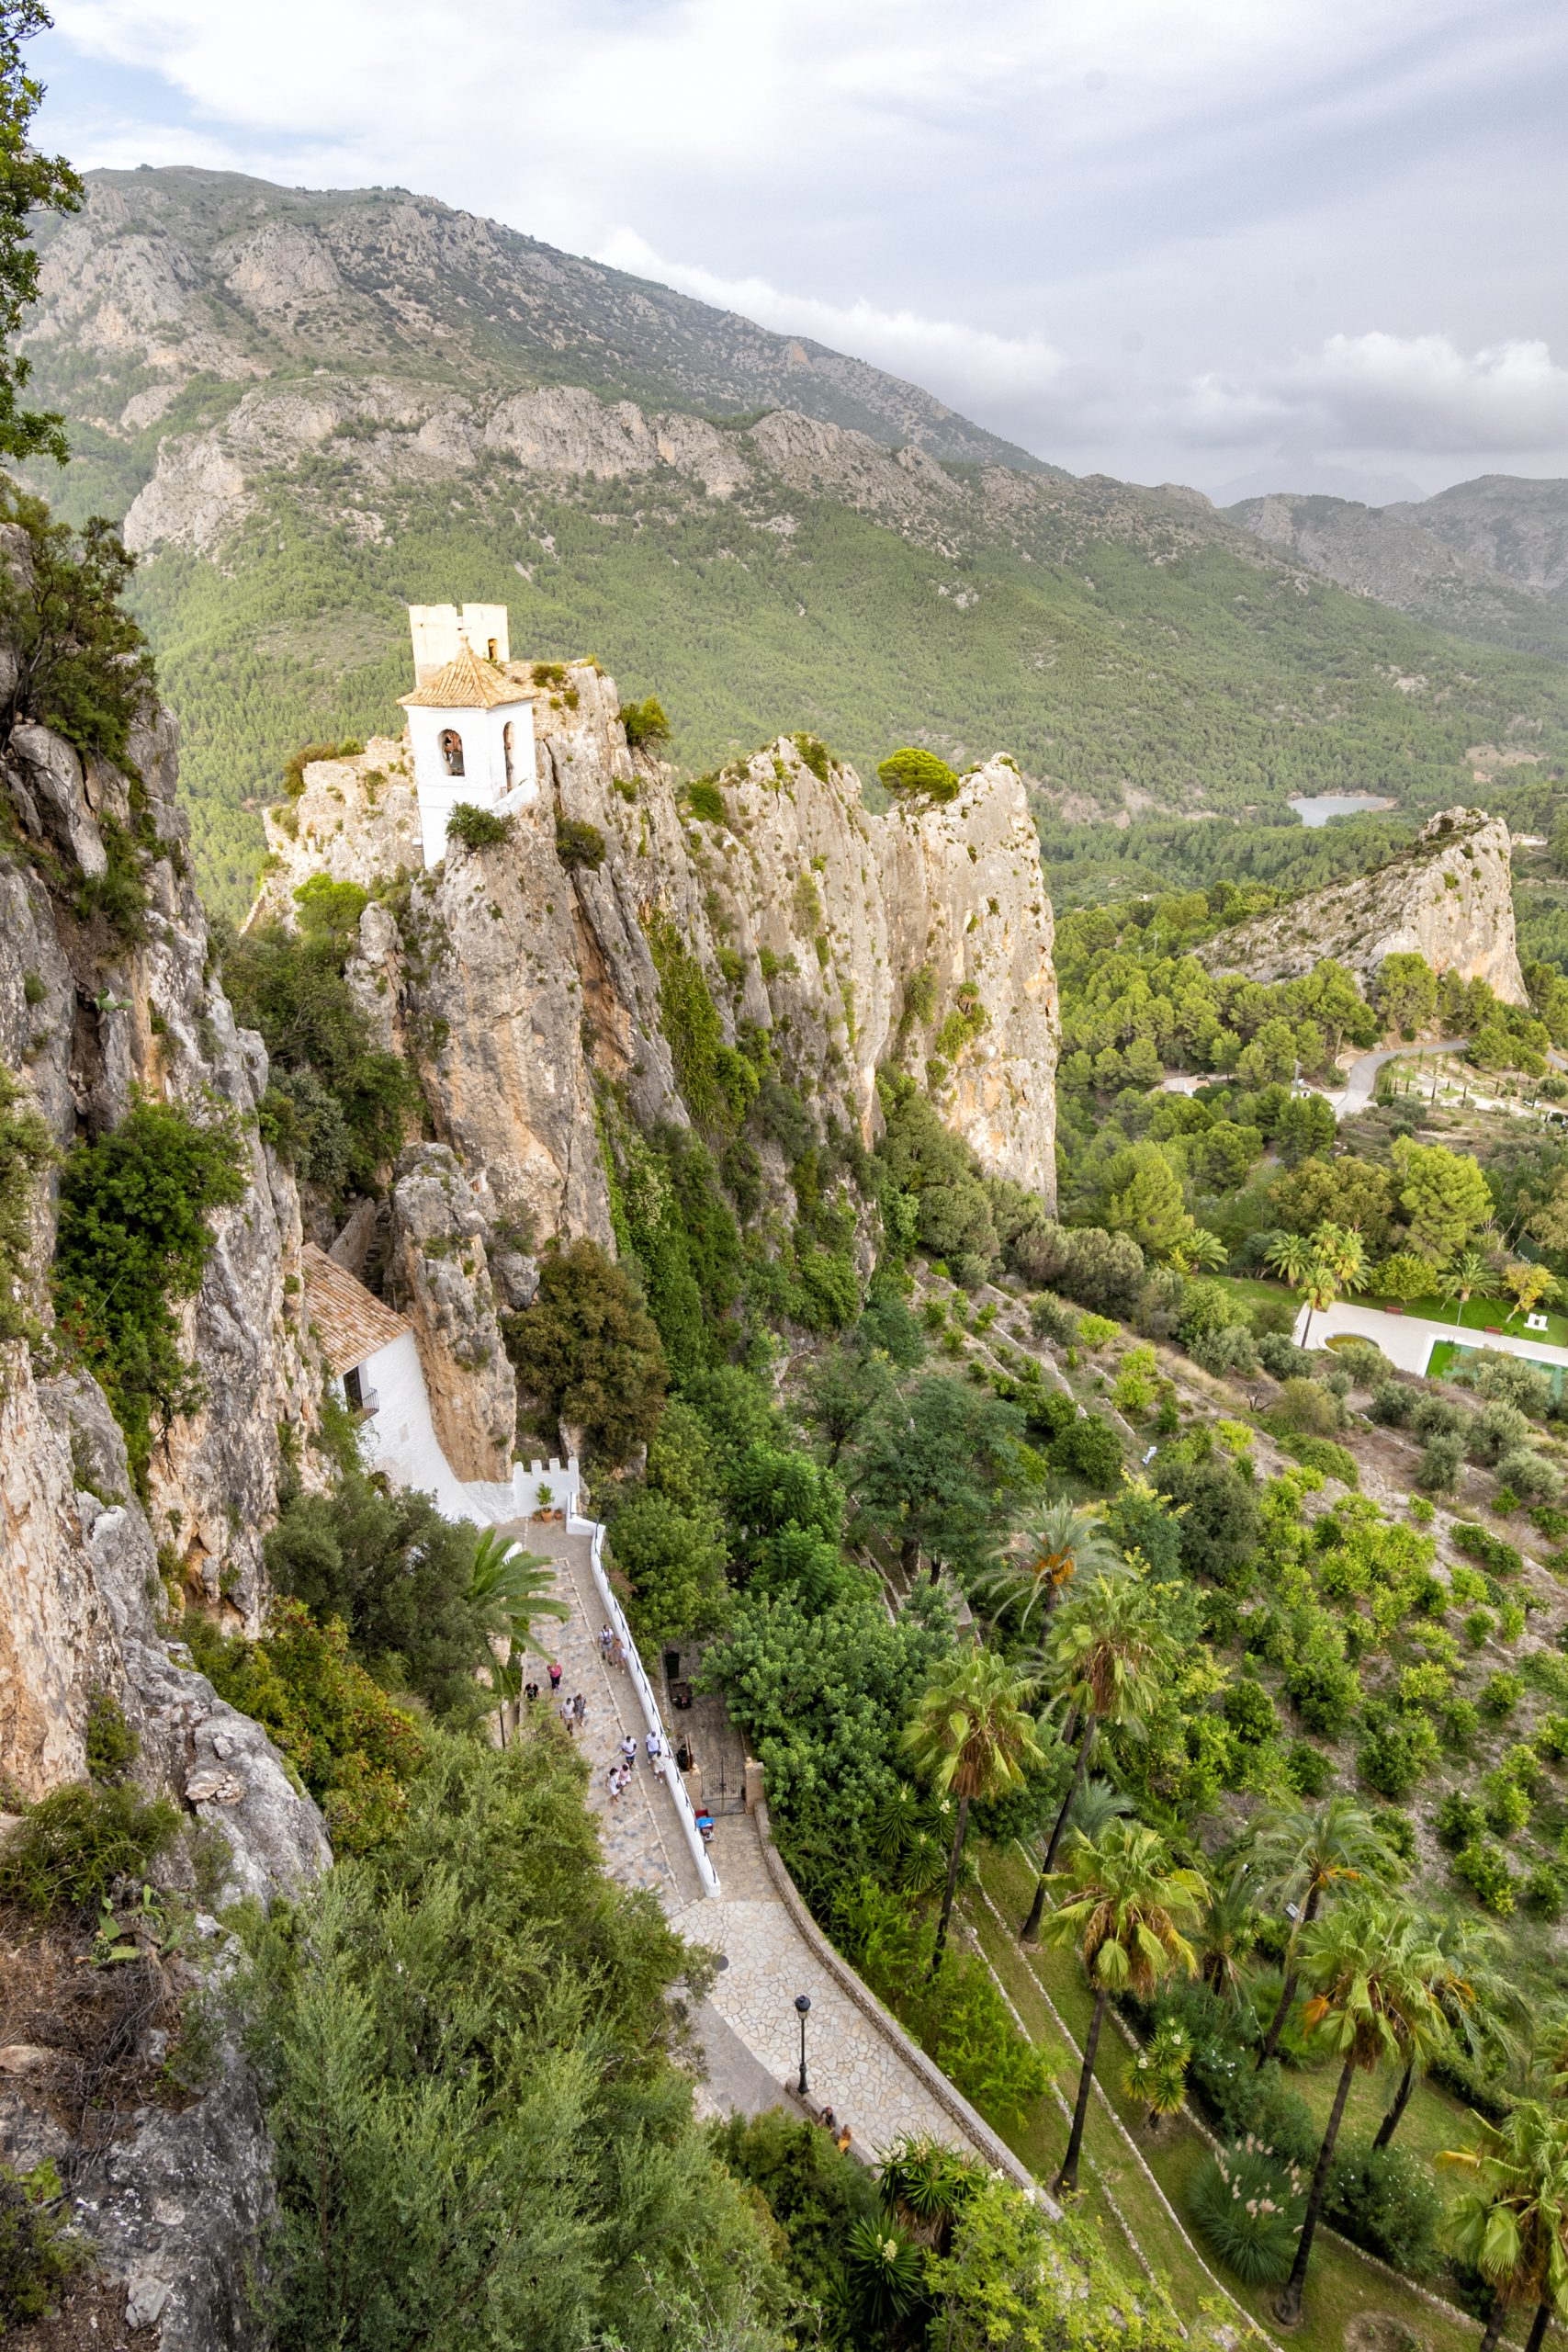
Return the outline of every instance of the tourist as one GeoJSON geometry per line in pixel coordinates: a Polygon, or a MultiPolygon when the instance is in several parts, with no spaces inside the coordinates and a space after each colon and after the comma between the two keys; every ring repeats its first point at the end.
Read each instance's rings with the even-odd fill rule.
{"type": "Polygon", "coordinates": [[[647,1735],[645,1743],[648,1757],[650,1763],[663,1755],[663,1744],[658,1731],[650,1729],[647,1735]]]}
{"type": "Polygon", "coordinates": [[[548,1678],[553,1697],[558,1691],[564,1671],[558,1660],[550,1659],[548,1667],[548,1678]]]}
{"type": "Polygon", "coordinates": [[[611,1665],[620,1670],[625,1671],[626,1662],[624,1648],[619,1634],[613,1635],[609,1655],[611,1665]]]}
{"type": "Polygon", "coordinates": [[[613,1643],[615,1638],[610,1626],[606,1623],[602,1629],[599,1637],[599,1644],[602,1658],[607,1661],[610,1656],[613,1643]]]}
{"type": "Polygon", "coordinates": [[[568,1698],[561,1701],[558,1711],[560,1720],[570,1735],[575,1730],[575,1722],[571,1699],[568,1698]]]}
{"type": "Polygon", "coordinates": [[[607,1770],[607,1788],[611,1803],[618,1802],[622,1789],[622,1784],[619,1768],[613,1763],[607,1770]]]}
{"type": "Polygon", "coordinates": [[[850,2126],[846,2123],[841,2128],[835,2140],[836,2148],[840,2154],[848,2154],[852,2137],[850,2126]]]}
{"type": "Polygon", "coordinates": [[[524,1695],[530,1709],[536,1703],[539,1695],[539,1687],[536,1681],[531,1680],[525,1685],[524,1695]]]}
{"type": "Polygon", "coordinates": [[[571,1705],[575,1724],[580,1727],[585,1723],[586,1710],[586,1702],[584,1694],[579,1692],[573,1695],[571,1705]]]}
{"type": "Polygon", "coordinates": [[[829,2105],[822,2108],[818,2120],[821,2127],[831,2133],[836,2130],[837,2120],[833,2108],[829,2105]]]}
{"type": "Polygon", "coordinates": [[[657,1781],[663,1784],[666,1770],[665,1757],[660,1749],[652,1756],[652,1768],[654,1776],[657,1781]]]}
{"type": "Polygon", "coordinates": [[[620,1750],[628,1777],[629,1777],[637,1760],[637,1747],[635,1736],[629,1734],[625,1736],[620,1744],[620,1750]]]}

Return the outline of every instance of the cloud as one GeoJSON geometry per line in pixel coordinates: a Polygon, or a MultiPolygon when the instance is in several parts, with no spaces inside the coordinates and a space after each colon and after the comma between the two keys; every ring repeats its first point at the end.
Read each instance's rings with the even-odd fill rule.
{"type": "Polygon", "coordinates": [[[1568,442],[1568,368],[1554,362],[1546,341],[1516,339],[1467,354],[1447,334],[1399,335],[1377,331],[1328,336],[1316,351],[1260,373],[1251,384],[1213,373],[1198,378],[1181,407],[1197,446],[1231,446],[1269,437],[1327,447],[1455,455],[1555,449],[1568,442]]]}
{"type": "Polygon", "coordinates": [[[780,334],[807,336],[923,386],[957,407],[986,402],[1027,403],[1065,391],[1081,372],[1041,334],[1010,336],[957,321],[925,317],[910,310],[886,311],[863,297],[846,304],[783,290],[758,275],[728,278],[700,265],[672,261],[658,254],[634,230],[615,230],[598,245],[594,257],[609,266],[667,285],[703,301],[743,315],[780,334]]]}

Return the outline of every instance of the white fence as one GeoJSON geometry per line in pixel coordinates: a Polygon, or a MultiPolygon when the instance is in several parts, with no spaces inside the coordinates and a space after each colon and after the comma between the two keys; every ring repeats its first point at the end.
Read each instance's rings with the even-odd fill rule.
{"type": "Polygon", "coordinates": [[[721,1895],[720,1883],[698,1827],[691,1799],[673,1758],[654,1693],[619,1601],[610,1585],[603,1562],[605,1529],[603,1523],[568,1513],[567,1523],[570,1532],[591,1532],[591,1562],[594,1582],[612,1632],[619,1637],[628,1671],[637,1689],[649,1731],[657,1732],[670,1758],[666,1784],[670,1789],[705,1894],[712,1898],[721,1895]]]}

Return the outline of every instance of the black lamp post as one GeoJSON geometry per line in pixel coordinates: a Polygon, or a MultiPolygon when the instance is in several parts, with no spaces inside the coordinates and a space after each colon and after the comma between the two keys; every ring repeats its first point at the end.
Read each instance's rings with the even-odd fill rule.
{"type": "Polygon", "coordinates": [[[794,2005],[800,2019],[800,2063],[797,2093],[803,2099],[807,2094],[807,2081],[806,2053],[806,2026],[807,2017],[811,2006],[809,1996],[803,1994],[796,1996],[794,2005]]]}

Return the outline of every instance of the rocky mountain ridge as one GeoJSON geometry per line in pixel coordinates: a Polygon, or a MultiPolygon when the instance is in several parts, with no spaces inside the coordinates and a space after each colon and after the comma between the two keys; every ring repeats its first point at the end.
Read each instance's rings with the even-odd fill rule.
{"type": "Polygon", "coordinates": [[[1458,484],[1425,501],[1399,503],[1379,508],[1333,497],[1284,493],[1247,500],[1224,510],[1235,524],[1338,584],[1456,632],[1560,657],[1568,653],[1568,482],[1494,475],[1458,484]]]}
{"type": "Polygon", "coordinates": [[[288,190],[243,175],[181,166],[87,174],[84,214],[38,224],[44,275],[27,339],[42,379],[62,346],[95,364],[103,420],[130,435],[156,421],[198,377],[237,384],[316,360],[474,387],[581,381],[572,362],[586,345],[598,356],[594,380],[605,393],[727,413],[781,406],[945,458],[1035,469],[1040,461],[961,416],[919,388],[804,337],[778,335],[739,317],[403,189],[288,190]]]}
{"type": "Polygon", "coordinates": [[[1506,823],[1483,810],[1457,808],[1434,815],[1404,853],[1370,875],[1301,897],[1214,938],[1197,952],[1203,963],[1215,972],[1238,972],[1259,982],[1300,978],[1327,957],[1341,963],[1365,986],[1388,955],[1419,954],[1438,975],[1453,970],[1462,980],[1483,979],[1502,1001],[1521,1006],[1528,1001],[1514,933],[1510,835],[1506,823]]]}

